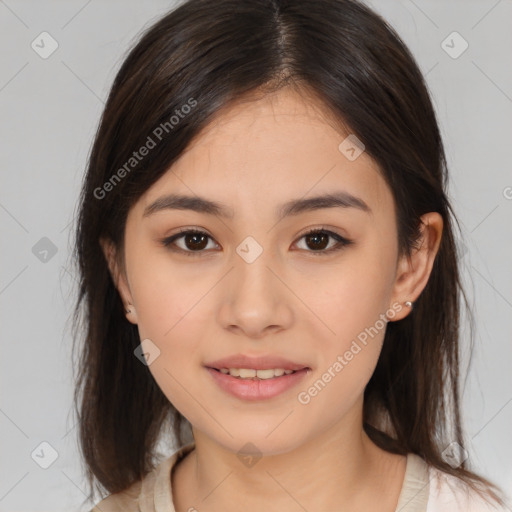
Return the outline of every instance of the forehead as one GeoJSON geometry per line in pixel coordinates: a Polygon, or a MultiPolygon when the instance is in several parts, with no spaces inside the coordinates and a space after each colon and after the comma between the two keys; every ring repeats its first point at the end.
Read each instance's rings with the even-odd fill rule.
{"type": "Polygon", "coordinates": [[[276,205],[292,199],[338,190],[344,190],[363,199],[373,210],[393,208],[391,194],[375,162],[364,152],[353,161],[340,150],[340,146],[349,135],[321,104],[310,97],[305,97],[292,90],[281,90],[256,100],[237,102],[222,110],[190,144],[186,150],[172,166],[144,195],[140,205],[142,209],[164,193],[182,193],[207,197],[232,206],[235,211],[243,207],[252,212],[269,204],[276,205]]]}

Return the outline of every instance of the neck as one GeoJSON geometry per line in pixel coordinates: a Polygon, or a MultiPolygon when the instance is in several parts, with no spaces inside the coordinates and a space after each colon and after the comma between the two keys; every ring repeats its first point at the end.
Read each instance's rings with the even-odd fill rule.
{"type": "Polygon", "coordinates": [[[199,431],[193,430],[196,448],[177,467],[173,487],[177,512],[192,510],[239,510],[242,503],[245,512],[267,509],[270,502],[275,509],[288,510],[292,508],[311,510],[395,510],[405,471],[405,458],[384,452],[371,441],[363,430],[361,414],[350,418],[345,417],[343,425],[336,424],[318,436],[284,453],[268,455],[262,454],[261,458],[245,459],[199,431]]]}

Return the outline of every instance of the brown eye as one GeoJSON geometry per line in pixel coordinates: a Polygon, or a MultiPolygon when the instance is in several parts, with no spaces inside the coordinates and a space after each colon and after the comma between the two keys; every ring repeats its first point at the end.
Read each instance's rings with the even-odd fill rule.
{"type": "MultiPolygon", "coordinates": [[[[162,240],[162,245],[175,252],[179,252],[188,256],[199,256],[203,253],[209,252],[207,248],[209,240],[213,241],[213,238],[204,231],[192,229],[187,229],[162,240]],[[181,241],[180,245],[176,241],[181,241]]],[[[300,248],[307,252],[315,255],[326,255],[332,252],[337,251],[354,242],[337,234],[329,230],[315,228],[300,237],[301,242],[304,238],[305,244],[305,248],[300,248]],[[336,243],[330,245],[331,240],[336,243]]]]}
{"type": "Polygon", "coordinates": [[[192,250],[200,250],[205,248],[207,244],[208,237],[202,234],[191,233],[183,236],[184,243],[186,247],[192,250]]]}
{"type": "Polygon", "coordinates": [[[321,228],[315,228],[300,237],[300,240],[304,239],[306,248],[305,251],[311,253],[316,256],[319,255],[325,255],[335,251],[337,251],[353,243],[353,241],[343,237],[340,235],[329,230],[321,228]],[[329,247],[329,243],[332,238],[337,243],[335,243],[329,247]]]}
{"type": "Polygon", "coordinates": [[[304,237],[306,241],[307,246],[313,250],[324,250],[328,245],[329,240],[330,236],[322,232],[316,232],[318,233],[309,234],[304,237]]]}
{"type": "Polygon", "coordinates": [[[184,230],[161,241],[162,245],[176,252],[180,252],[190,256],[199,255],[206,249],[209,240],[213,240],[206,232],[198,230],[188,229],[190,230],[184,230]],[[175,242],[179,240],[182,241],[181,245],[175,242]]]}

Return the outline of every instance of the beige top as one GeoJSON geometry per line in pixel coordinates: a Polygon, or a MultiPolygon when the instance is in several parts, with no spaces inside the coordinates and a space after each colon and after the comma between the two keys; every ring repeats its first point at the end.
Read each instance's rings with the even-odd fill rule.
{"type": "MultiPolygon", "coordinates": [[[[423,458],[410,452],[407,456],[405,476],[398,502],[395,512],[501,512],[507,509],[492,508],[479,495],[467,488],[460,480],[427,465],[423,458]]],[[[98,503],[90,512],[176,512],[174,506],[171,485],[171,472],[178,462],[196,446],[193,442],[178,450],[168,458],[163,461],[141,481],[136,482],[126,490],[109,496],[98,503]]]]}

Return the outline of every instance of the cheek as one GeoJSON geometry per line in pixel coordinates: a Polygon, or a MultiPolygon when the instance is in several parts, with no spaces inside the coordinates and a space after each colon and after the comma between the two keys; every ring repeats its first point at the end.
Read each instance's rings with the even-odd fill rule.
{"type": "Polygon", "coordinates": [[[140,340],[150,339],[158,356],[149,364],[149,369],[159,387],[173,405],[188,416],[191,409],[190,396],[201,396],[201,389],[195,389],[194,381],[191,377],[191,370],[199,367],[203,361],[202,340],[208,335],[205,328],[212,318],[212,311],[208,307],[207,294],[214,284],[214,279],[194,279],[182,273],[171,271],[164,265],[147,261],[132,273],[133,278],[132,290],[137,306],[137,317],[140,340]]]}
{"type": "Polygon", "coordinates": [[[175,336],[187,326],[187,332],[192,338],[190,329],[194,330],[194,324],[198,329],[202,326],[195,316],[202,313],[201,303],[214,283],[213,277],[199,277],[202,272],[193,265],[174,265],[168,255],[154,250],[147,250],[145,255],[135,253],[131,262],[130,284],[134,299],[137,305],[137,315],[139,328],[144,336],[161,340],[164,344],[168,344],[168,340],[175,336]]]}
{"type": "Polygon", "coordinates": [[[350,339],[355,337],[366,328],[372,327],[387,310],[390,306],[389,301],[392,291],[393,271],[388,255],[371,251],[358,251],[343,260],[341,264],[330,267],[324,275],[303,283],[301,295],[305,304],[309,306],[311,311],[315,312],[322,325],[323,338],[327,340],[331,338],[334,345],[341,343],[341,347],[350,339]],[[332,336],[328,336],[330,331],[332,336]]]}
{"type": "Polygon", "coordinates": [[[367,249],[358,251],[345,258],[342,263],[329,269],[329,278],[323,277],[304,287],[304,301],[317,316],[310,315],[305,328],[309,330],[309,338],[315,341],[315,346],[319,354],[319,375],[330,371],[321,379],[332,383],[332,389],[341,394],[357,392],[362,390],[370,378],[378,361],[387,325],[386,313],[390,307],[389,301],[391,296],[394,269],[392,251],[377,250],[377,244],[372,249],[368,243],[367,249]]]}
{"type": "Polygon", "coordinates": [[[318,302],[323,320],[331,330],[323,329],[324,334],[320,336],[312,329],[309,336],[315,340],[315,347],[318,354],[318,365],[308,382],[299,392],[297,399],[300,404],[304,406],[306,411],[323,411],[323,422],[330,423],[345,415],[361,397],[376,367],[381,351],[387,324],[385,313],[381,306],[383,301],[378,296],[381,291],[374,281],[366,281],[362,275],[358,284],[364,283],[364,286],[351,286],[353,281],[345,281],[340,292],[318,302]],[[368,294],[370,285],[375,295],[368,294]]]}

